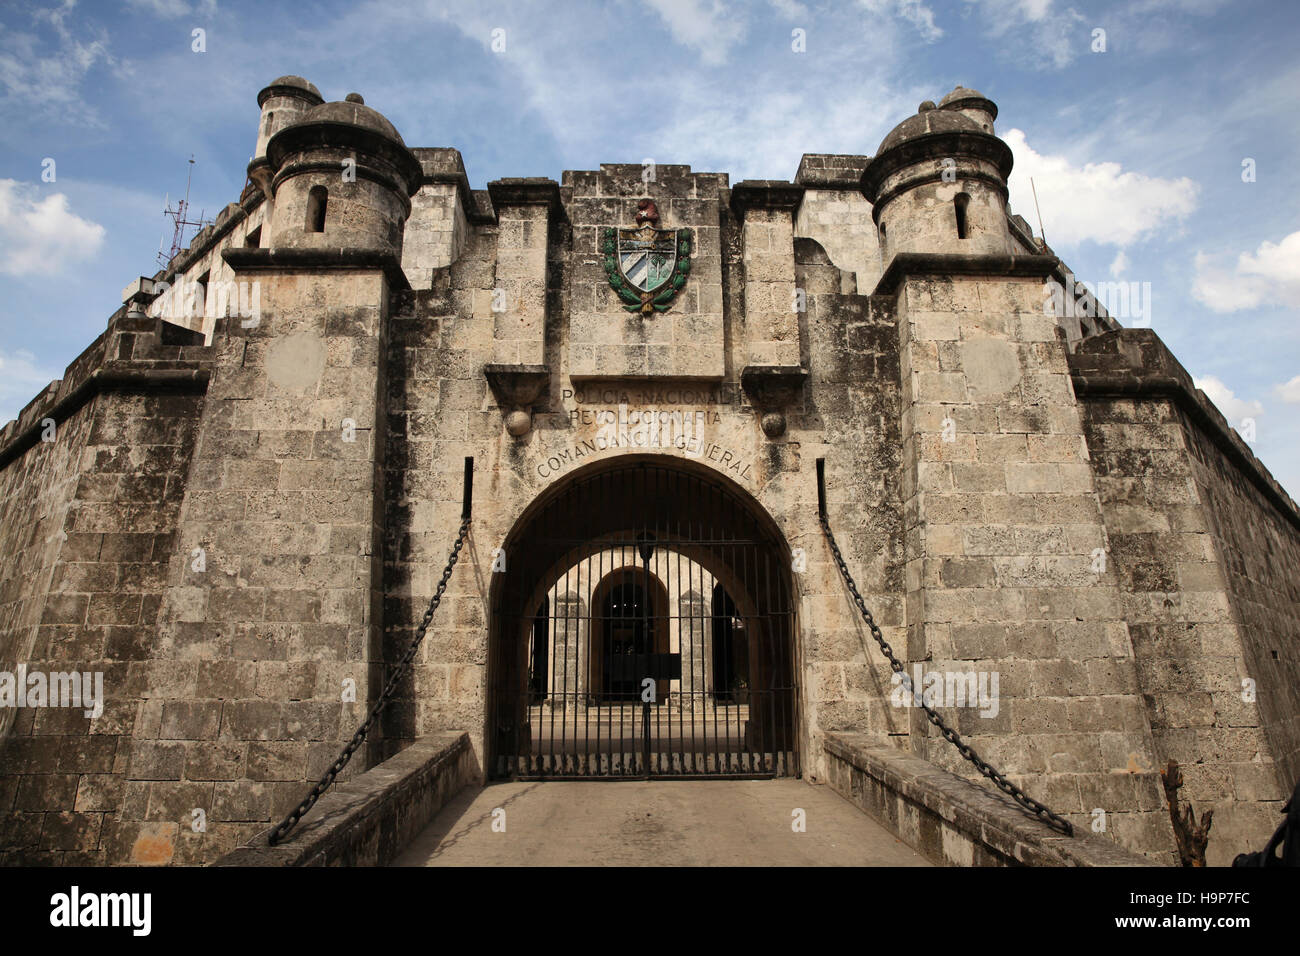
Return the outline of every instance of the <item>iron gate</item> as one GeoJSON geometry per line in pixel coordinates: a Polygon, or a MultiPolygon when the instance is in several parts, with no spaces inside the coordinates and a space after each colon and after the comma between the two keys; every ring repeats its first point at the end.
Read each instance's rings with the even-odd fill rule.
{"type": "Polygon", "coordinates": [[[574,480],[523,520],[505,549],[506,567],[496,580],[490,686],[494,777],[620,777],[771,776],[799,774],[790,554],[768,521],[718,481],[675,465],[637,461],[574,480]]]}

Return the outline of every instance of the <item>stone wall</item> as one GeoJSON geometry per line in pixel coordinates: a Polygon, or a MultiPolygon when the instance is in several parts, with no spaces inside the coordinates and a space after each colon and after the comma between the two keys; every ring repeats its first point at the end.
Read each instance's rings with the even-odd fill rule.
{"type": "Polygon", "coordinates": [[[430,290],[401,296],[392,316],[386,358],[384,489],[385,525],[382,554],[384,564],[383,661],[396,661],[415,634],[448,557],[461,518],[464,457],[475,456],[476,507],[474,528],[404,689],[382,717],[388,751],[418,736],[461,728],[468,729],[474,750],[483,761],[487,580],[493,553],[504,533],[493,527],[494,501],[512,502],[515,492],[509,473],[501,469],[492,450],[506,439],[499,412],[489,407],[491,399],[482,366],[491,360],[494,328],[493,297],[498,229],[488,225],[470,231],[461,257],[433,273],[430,290]]]}
{"type": "MultiPolygon", "coordinates": [[[[1105,529],[1087,459],[1083,426],[1070,384],[1064,343],[1041,306],[1042,278],[1056,262],[1046,257],[1021,263],[1022,277],[961,276],[960,256],[897,258],[879,287],[897,287],[903,390],[904,512],[906,524],[908,658],[926,671],[986,673],[999,679],[997,711],[967,706],[947,713],[981,755],[1058,813],[1086,827],[1096,807],[1107,812],[1107,834],[1129,848],[1166,860],[1172,844],[1160,797],[1151,732],[1138,690],[1134,655],[1114,572],[1095,568],[1094,554],[1105,547],[1105,529]]],[[[958,774],[975,772],[913,708],[914,751],[958,774]]],[[[1010,259],[988,259],[1010,268],[1010,259]]]]}
{"type": "Polygon", "coordinates": [[[640,165],[606,164],[598,171],[565,171],[560,190],[573,229],[574,257],[569,266],[567,328],[569,374],[575,378],[656,376],[718,380],[724,373],[724,339],[720,204],[726,183],[726,174],[693,172],[685,165],[658,165],[650,188],[658,205],[660,229],[691,228],[694,233],[689,279],[672,303],[672,308],[647,322],[640,314],[627,312],[611,288],[605,272],[602,233],[605,228],[628,228],[634,224],[638,200],[647,193],[640,165]]]}
{"type": "MultiPolygon", "coordinates": [[[[808,294],[803,362],[810,370],[807,413],[791,424],[803,437],[803,458],[810,463],[825,457],[828,513],[837,541],[886,640],[896,647],[905,645],[903,582],[902,464],[899,429],[899,361],[897,327],[890,299],[842,293],[843,275],[820,245],[808,238],[795,241],[798,283],[808,294]]],[[[809,571],[797,579],[802,593],[801,635],[803,665],[801,699],[809,742],[804,772],[814,781],[825,778],[823,734],[848,729],[905,737],[909,732],[907,714],[889,706],[890,671],[844,586],[816,520],[815,473],[801,476],[806,508],[800,525],[787,531],[791,545],[807,550],[809,571]]]]}
{"type": "Polygon", "coordinates": [[[475,210],[461,156],[458,150],[447,148],[420,148],[411,151],[421,163],[422,177],[418,191],[411,198],[412,209],[403,233],[402,266],[411,287],[418,290],[430,289],[434,272],[449,266],[460,257],[475,210]]]}
{"type": "Polygon", "coordinates": [[[133,798],[142,818],[173,819],[168,801],[150,804],[147,788],[128,791],[127,779],[152,780],[168,757],[153,741],[174,726],[151,698],[179,675],[152,670],[146,662],[154,655],[159,614],[206,383],[206,349],[162,346],[158,321],[117,315],[104,335],[71,366],[62,381],[7,430],[3,525],[8,534],[24,534],[5,566],[6,623],[0,669],[11,671],[23,663],[29,673],[76,672],[102,675],[102,713],[87,715],[85,707],[30,707],[4,711],[7,726],[0,747],[0,859],[5,864],[98,864],[154,854],[153,842],[134,843],[132,831],[120,825],[120,812],[133,798]],[[21,452],[24,427],[54,420],[53,442],[39,440],[21,452]]]}
{"type": "MultiPolygon", "coordinates": [[[[240,276],[261,281],[264,317],[255,328],[228,321],[218,327],[215,368],[173,558],[153,669],[173,676],[157,694],[165,718],[156,748],[168,758],[152,779],[150,799],[205,808],[209,826],[193,859],[211,859],[291,808],[331,762],[371,701],[378,675],[378,583],[375,449],[383,440],[375,409],[383,378],[378,364],[385,333],[388,279],[382,269],[334,269],[326,262],[259,272],[270,253],[262,249],[235,263],[240,276]],[[190,559],[198,548],[205,556],[201,567],[190,559]],[[170,731],[165,717],[173,711],[178,724],[170,731]]],[[[165,844],[168,825],[125,805],[122,821],[165,844]]]]}
{"type": "Polygon", "coordinates": [[[222,257],[226,249],[256,247],[261,242],[268,206],[256,191],[246,194],[241,203],[231,203],[222,210],[211,224],[201,229],[167,267],[154,275],[153,281],[168,283],[169,288],[150,303],[147,310],[150,315],[202,334],[206,344],[211,344],[217,318],[251,311],[256,303],[253,288],[238,289],[234,272],[222,257]]]}
{"type": "Polygon", "coordinates": [[[860,179],[870,157],[820,154],[804,154],[794,181],[806,190],[796,218],[794,235],[817,240],[837,267],[854,274],[855,288],[840,290],[870,293],[882,273],[878,232],[871,216],[871,203],[861,194],[860,179]]]}
{"type": "MultiPolygon", "coordinates": [[[[387,441],[385,456],[385,658],[391,660],[413,635],[447,557],[461,509],[461,464],[465,455],[475,456],[475,515],[470,541],[421,652],[408,692],[385,717],[385,733],[394,740],[467,727],[477,753],[485,747],[489,606],[493,558],[530,502],[587,463],[648,449],[629,444],[589,458],[582,441],[596,437],[595,412],[617,414],[619,407],[707,410],[707,423],[697,437],[726,453],[691,459],[735,483],[773,517],[791,548],[804,548],[809,566],[797,577],[804,634],[799,643],[807,773],[819,774],[821,726],[861,727],[907,732],[879,693],[889,682],[853,611],[825,548],[816,519],[816,458],[826,456],[832,509],[844,546],[882,622],[895,639],[902,624],[897,434],[897,342],[894,321],[882,304],[843,291],[846,279],[815,242],[798,240],[792,277],[807,291],[807,312],[796,315],[798,361],[812,373],[807,388],[788,412],[788,431],[776,441],[765,437],[738,381],[747,349],[739,324],[728,318],[722,377],[715,383],[693,385],[694,359],[679,376],[625,381],[610,387],[573,381],[570,311],[576,298],[605,304],[615,297],[601,271],[598,283],[589,280],[588,262],[598,257],[598,234],[574,209],[606,209],[615,194],[630,220],[641,185],[640,167],[605,167],[601,174],[567,174],[565,190],[573,189],[569,222],[556,225],[548,243],[547,318],[542,355],[550,380],[533,409],[531,431],[516,439],[503,428],[503,409],[484,378],[483,367],[493,357],[495,318],[491,308],[499,234],[489,225],[472,230],[460,259],[432,276],[431,289],[410,294],[395,311],[388,354],[387,441]]],[[[724,191],[712,207],[720,225],[719,305],[729,318],[742,308],[740,235],[724,191]]],[[[618,312],[605,317],[613,335],[621,325],[660,323],[672,314],[645,319],[618,312]]],[[[658,174],[698,182],[674,166],[658,174]]],[[[680,449],[663,448],[658,453],[688,459],[680,449]]]]}
{"type": "Polygon", "coordinates": [[[1295,649],[1300,628],[1296,586],[1286,571],[1300,556],[1300,523],[1294,506],[1150,330],[1124,330],[1085,340],[1070,361],[1085,418],[1090,456],[1108,532],[1108,552],[1120,584],[1159,761],[1178,760],[1186,782],[1180,795],[1201,813],[1212,808],[1216,814],[1206,857],[1212,865],[1226,865],[1237,853],[1261,846],[1280,819],[1279,808],[1297,778],[1295,716],[1300,708],[1300,680],[1295,649]],[[1255,681],[1254,695],[1242,692],[1245,679],[1255,681]]]}
{"type": "Polygon", "coordinates": [[[211,865],[220,866],[389,866],[455,795],[478,776],[473,754],[465,733],[445,733],[418,740],[366,772],[334,787],[317,802],[310,816],[274,847],[268,845],[269,828],[211,865]]]}

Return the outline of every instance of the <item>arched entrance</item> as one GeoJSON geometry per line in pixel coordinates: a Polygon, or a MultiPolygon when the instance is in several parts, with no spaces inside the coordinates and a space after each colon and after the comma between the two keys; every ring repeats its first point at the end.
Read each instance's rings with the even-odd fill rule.
{"type": "Polygon", "coordinates": [[[795,612],[789,550],[772,521],[747,494],[701,466],[659,456],[630,456],[577,473],[539,498],[519,521],[505,543],[506,572],[493,575],[488,714],[489,770],[493,777],[673,776],[798,775],[797,702],[794,653],[795,612]]]}
{"type": "MultiPolygon", "coordinates": [[[[633,567],[624,567],[607,574],[594,589],[592,624],[588,645],[589,670],[587,704],[636,703],[642,697],[634,662],[642,654],[670,654],[667,588],[657,577],[633,567]]],[[[656,682],[655,704],[666,700],[670,692],[669,681],[661,679],[656,682]]]]}

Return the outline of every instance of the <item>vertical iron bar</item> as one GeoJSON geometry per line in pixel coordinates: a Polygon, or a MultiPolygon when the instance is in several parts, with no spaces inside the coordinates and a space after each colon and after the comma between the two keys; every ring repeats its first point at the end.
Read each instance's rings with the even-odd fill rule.
{"type": "Polygon", "coordinates": [[[567,734],[569,713],[568,702],[568,669],[569,643],[569,622],[570,612],[567,597],[570,592],[570,575],[572,555],[579,552],[574,551],[566,554],[564,561],[565,617],[564,629],[565,643],[561,660],[561,677],[562,685],[560,697],[561,719],[560,765],[562,774],[568,774],[567,734]]]}
{"type": "MultiPolygon", "coordinates": [[[[642,596],[642,648],[646,647],[651,640],[650,603],[650,559],[653,552],[647,552],[642,557],[644,568],[644,592],[642,596]]],[[[649,779],[651,775],[650,752],[650,727],[651,705],[649,700],[644,699],[644,689],[642,689],[643,700],[642,705],[642,771],[645,778],[649,779]]],[[[644,519],[641,538],[648,540],[649,530],[644,519]]],[[[651,691],[652,695],[657,694],[657,682],[651,691]]],[[[648,661],[648,657],[641,658],[648,661]]],[[[644,682],[644,677],[639,683],[644,682]]]]}
{"type": "Polygon", "coordinates": [[[464,460],[463,493],[462,504],[462,521],[470,520],[472,515],[472,503],[474,460],[472,456],[467,456],[464,460]]]}
{"type": "Polygon", "coordinates": [[[820,519],[825,519],[827,515],[826,488],[825,487],[825,458],[818,458],[816,461],[816,472],[818,496],[818,514],[820,519]]]}

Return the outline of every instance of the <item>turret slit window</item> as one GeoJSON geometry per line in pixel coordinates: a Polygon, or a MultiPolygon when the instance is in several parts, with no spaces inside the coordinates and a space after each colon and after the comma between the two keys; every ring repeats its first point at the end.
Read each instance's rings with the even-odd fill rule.
{"type": "Polygon", "coordinates": [[[314,186],[309,191],[307,204],[306,231],[311,232],[325,232],[325,227],[327,200],[327,189],[322,186],[314,186]]]}
{"type": "Polygon", "coordinates": [[[958,238],[963,239],[967,239],[967,209],[970,198],[965,192],[957,194],[954,198],[954,204],[958,238]]]}

